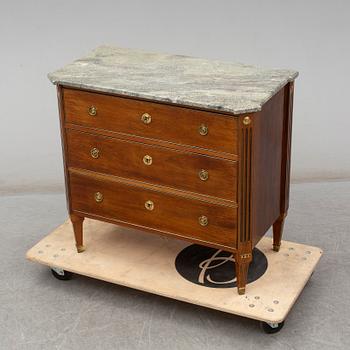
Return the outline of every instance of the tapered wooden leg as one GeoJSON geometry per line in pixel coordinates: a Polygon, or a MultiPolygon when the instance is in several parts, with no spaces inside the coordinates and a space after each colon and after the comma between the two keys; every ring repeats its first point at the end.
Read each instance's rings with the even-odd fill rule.
{"type": "Polygon", "coordinates": [[[73,227],[76,245],[77,252],[80,253],[84,251],[85,249],[85,247],[83,245],[83,225],[84,217],[75,215],[76,214],[71,214],[70,217],[73,227]]]}
{"type": "Polygon", "coordinates": [[[237,286],[238,294],[241,295],[245,294],[245,290],[247,282],[248,271],[250,262],[250,259],[241,259],[238,257],[235,262],[236,275],[237,281],[237,286]]]}
{"type": "Polygon", "coordinates": [[[279,217],[273,225],[273,250],[277,252],[280,250],[282,236],[285,218],[287,214],[284,214],[279,217]]]}

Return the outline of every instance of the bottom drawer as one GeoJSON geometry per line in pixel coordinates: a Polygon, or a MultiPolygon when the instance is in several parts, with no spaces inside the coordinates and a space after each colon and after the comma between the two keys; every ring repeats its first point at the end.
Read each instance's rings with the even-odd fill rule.
{"type": "Polygon", "coordinates": [[[127,184],[102,176],[92,176],[75,172],[69,174],[71,205],[72,210],[102,217],[155,230],[173,234],[195,240],[236,248],[237,222],[237,209],[229,206],[223,206],[202,201],[189,199],[175,195],[165,194],[154,190],[150,190],[127,184]]]}

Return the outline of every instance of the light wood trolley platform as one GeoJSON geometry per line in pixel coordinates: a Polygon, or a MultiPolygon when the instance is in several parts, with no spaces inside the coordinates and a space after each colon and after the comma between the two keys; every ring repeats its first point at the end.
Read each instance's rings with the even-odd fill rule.
{"type": "Polygon", "coordinates": [[[86,251],[80,254],[76,252],[72,227],[70,220],[64,223],[30,249],[26,255],[29,260],[49,266],[56,278],[68,279],[75,273],[190,303],[261,321],[264,332],[274,333],[280,330],[288,314],[313,272],[322,254],[321,248],[283,241],[280,252],[273,252],[271,237],[264,237],[258,244],[252,260],[259,259],[256,265],[252,262],[248,279],[249,287],[245,295],[239,295],[231,291],[235,286],[234,268],[230,266],[225,270],[225,265],[234,264],[233,256],[229,253],[168,238],[89,219],[84,221],[86,251]],[[232,275],[225,277],[226,270],[231,271],[232,275]]]}

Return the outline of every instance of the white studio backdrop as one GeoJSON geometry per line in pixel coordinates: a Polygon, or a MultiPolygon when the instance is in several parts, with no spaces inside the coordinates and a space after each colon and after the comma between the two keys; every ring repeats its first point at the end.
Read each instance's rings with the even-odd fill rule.
{"type": "Polygon", "coordinates": [[[47,73],[84,55],[97,46],[105,44],[163,52],[254,64],[275,68],[289,68],[299,70],[300,76],[296,79],[292,157],[292,181],[313,181],[350,178],[350,115],[349,111],[350,43],[350,2],[345,0],[319,1],[296,0],[292,1],[205,1],[201,0],[155,1],[76,1],[2,1],[0,3],[0,155],[0,193],[6,192],[63,190],[63,174],[56,93],[55,88],[47,79],[47,73]]]}

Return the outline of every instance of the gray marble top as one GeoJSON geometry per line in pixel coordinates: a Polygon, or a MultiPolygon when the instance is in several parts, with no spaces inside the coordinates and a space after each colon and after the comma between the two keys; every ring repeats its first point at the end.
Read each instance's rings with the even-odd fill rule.
{"type": "Polygon", "coordinates": [[[297,71],[282,69],[268,69],[250,65],[197,58],[187,56],[152,53],[139,50],[121,48],[106,46],[101,46],[96,49],[86,56],[48,75],[51,82],[73,87],[155,100],[162,102],[175,103],[192,107],[197,107],[236,114],[259,111],[264,103],[270,99],[277,91],[287,83],[294,80],[298,75],[297,71]]]}

